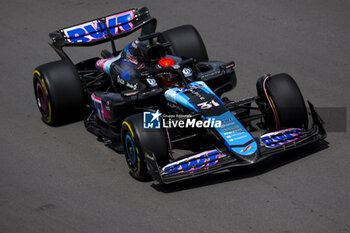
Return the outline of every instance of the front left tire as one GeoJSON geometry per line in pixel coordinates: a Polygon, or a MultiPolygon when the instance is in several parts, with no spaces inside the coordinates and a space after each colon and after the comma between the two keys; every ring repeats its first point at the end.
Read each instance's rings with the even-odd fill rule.
{"type": "Polygon", "coordinates": [[[167,139],[167,136],[163,129],[156,129],[148,130],[143,128],[143,113],[139,113],[128,117],[123,121],[121,129],[121,134],[123,147],[126,160],[129,167],[131,176],[138,180],[144,180],[149,178],[145,161],[145,152],[151,152],[156,159],[159,166],[165,166],[169,161],[169,143],[167,139]]]}

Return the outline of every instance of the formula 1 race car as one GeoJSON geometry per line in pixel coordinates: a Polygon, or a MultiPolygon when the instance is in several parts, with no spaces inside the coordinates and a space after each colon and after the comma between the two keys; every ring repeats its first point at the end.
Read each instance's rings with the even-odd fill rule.
{"type": "Polygon", "coordinates": [[[295,81],[290,75],[283,73],[274,75],[266,74],[257,80],[257,95],[246,99],[232,101],[221,95],[232,90],[236,84],[235,66],[234,62],[209,61],[205,46],[197,30],[191,25],[180,26],[163,32],[156,32],[156,19],[151,17],[147,8],[143,7],[99,18],[77,25],[61,29],[49,34],[52,41],[51,46],[62,59],[42,65],[35,69],[33,81],[36,100],[44,122],[49,125],[57,125],[84,118],[86,128],[113,149],[124,154],[132,176],[140,180],[151,176],[155,180],[161,183],[169,183],[202,175],[233,167],[254,164],[283,151],[303,146],[323,139],[327,136],[321,120],[310,101],[307,109],[302,95],[295,81]],[[99,44],[110,41],[112,51],[102,50],[101,57],[96,57],[74,64],[62,48],[70,46],[90,46],[99,44]],[[115,40],[126,36],[141,28],[141,35],[121,50],[116,49],[115,40]],[[183,154],[175,151],[185,151],[183,154]]]}

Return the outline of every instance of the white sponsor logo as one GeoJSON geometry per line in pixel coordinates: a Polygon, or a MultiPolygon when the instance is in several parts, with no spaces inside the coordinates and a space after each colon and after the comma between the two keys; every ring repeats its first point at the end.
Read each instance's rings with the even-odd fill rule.
{"type": "Polygon", "coordinates": [[[183,73],[185,77],[189,77],[192,76],[192,70],[189,68],[185,68],[182,70],[182,74],[183,73]]]}
{"type": "Polygon", "coordinates": [[[221,127],[221,121],[216,120],[212,119],[203,120],[199,120],[192,118],[193,119],[186,118],[188,119],[173,119],[169,118],[167,119],[163,118],[163,127],[166,128],[215,128],[213,127],[217,128],[221,127]]]}

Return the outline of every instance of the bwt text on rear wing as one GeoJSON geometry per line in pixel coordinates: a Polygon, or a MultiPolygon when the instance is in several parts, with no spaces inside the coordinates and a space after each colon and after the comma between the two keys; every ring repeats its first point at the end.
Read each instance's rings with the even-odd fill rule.
{"type": "Polygon", "coordinates": [[[66,46],[91,46],[110,41],[112,44],[113,53],[116,53],[114,40],[124,37],[132,33],[141,28],[141,35],[149,34],[155,32],[157,20],[150,16],[148,8],[145,7],[137,9],[132,9],[91,20],[83,23],[60,29],[49,34],[53,44],[50,44],[62,59],[69,59],[69,58],[62,48],[66,46]]]}

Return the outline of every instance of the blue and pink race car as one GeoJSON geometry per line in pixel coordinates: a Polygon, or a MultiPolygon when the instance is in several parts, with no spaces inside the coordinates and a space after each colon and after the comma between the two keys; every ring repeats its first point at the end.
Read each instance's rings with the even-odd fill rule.
{"type": "Polygon", "coordinates": [[[215,172],[220,170],[257,163],[275,154],[322,140],[327,136],[319,116],[310,101],[307,108],[302,95],[294,79],[289,74],[264,75],[257,80],[257,96],[234,101],[221,96],[235,88],[236,84],[235,66],[234,62],[209,61],[205,46],[199,32],[192,25],[184,25],[161,32],[156,32],[156,19],[150,16],[148,8],[144,8],[129,10],[58,30],[50,34],[53,48],[61,58],[61,60],[41,65],[35,69],[33,81],[36,100],[44,122],[49,125],[59,125],[84,118],[85,127],[106,144],[118,152],[124,154],[132,176],[140,180],[151,177],[161,183],[170,183],[215,172]],[[62,48],[72,46],[92,46],[103,43],[111,43],[111,50],[101,50],[101,56],[74,63],[62,48]],[[141,30],[141,35],[121,49],[117,49],[116,40],[129,35],[137,30],[141,30]]]}

